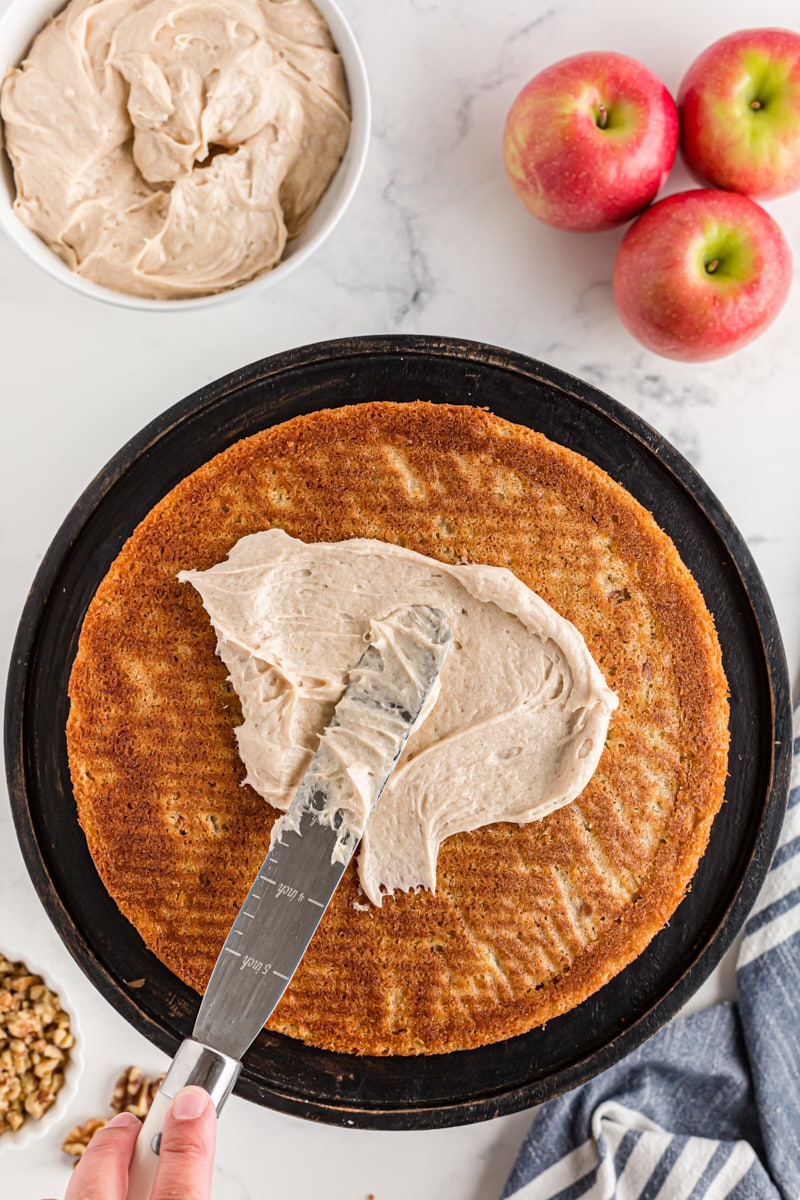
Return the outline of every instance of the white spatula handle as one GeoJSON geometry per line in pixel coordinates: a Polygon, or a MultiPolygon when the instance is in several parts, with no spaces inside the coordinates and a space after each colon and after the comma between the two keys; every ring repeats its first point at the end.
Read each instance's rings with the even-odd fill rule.
{"type": "Polygon", "coordinates": [[[181,1044],[149,1111],[138,1137],[130,1169],[127,1200],[150,1200],[159,1159],[160,1143],[166,1116],[174,1096],[181,1088],[191,1085],[200,1086],[210,1094],[218,1115],[236,1083],[242,1063],[192,1039],[188,1039],[181,1044]]]}
{"type": "Polygon", "coordinates": [[[159,1159],[152,1146],[159,1144],[164,1122],[172,1100],[160,1090],[155,1097],[137,1140],[129,1172],[129,1180],[127,1200],[150,1200],[151,1194],[159,1159]]]}

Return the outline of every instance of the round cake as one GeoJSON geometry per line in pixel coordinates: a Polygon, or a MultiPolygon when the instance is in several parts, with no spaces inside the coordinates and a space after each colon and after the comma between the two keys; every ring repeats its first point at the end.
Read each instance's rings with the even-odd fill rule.
{"type": "Polygon", "coordinates": [[[531,824],[495,824],[446,839],[439,851],[435,889],[387,895],[379,908],[363,900],[352,863],[268,1028],[333,1051],[372,1055],[438,1053],[478,1047],[522,1033],[580,1004],[633,960],[672,916],[689,886],[724,796],[728,743],[727,687],[712,617],[673,543],[637,501],[590,461],[535,432],[469,406],[377,402],[301,416],[236,443],[182,481],[142,520],[110,569],[87,611],[70,682],[69,760],[79,818],[103,885],[155,955],[182,980],[202,993],[225,937],[266,853],[277,812],[247,785],[234,734],[243,717],[199,594],[176,579],[181,570],[206,570],[222,560],[243,536],[276,527],[307,543],[373,537],[449,563],[481,563],[505,567],[577,627],[618,700],[598,769],[576,801],[531,824]]]}

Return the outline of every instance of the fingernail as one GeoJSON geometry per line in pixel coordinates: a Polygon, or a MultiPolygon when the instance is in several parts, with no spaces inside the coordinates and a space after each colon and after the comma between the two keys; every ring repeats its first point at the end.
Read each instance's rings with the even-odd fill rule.
{"type": "Polygon", "coordinates": [[[206,1110],[209,1100],[209,1096],[202,1088],[191,1086],[178,1091],[173,1101],[172,1111],[175,1118],[181,1120],[187,1120],[199,1118],[206,1110]]]}
{"type": "Polygon", "coordinates": [[[112,1127],[127,1128],[139,1127],[141,1123],[135,1115],[127,1112],[122,1112],[113,1117],[107,1124],[106,1128],[112,1127]]]}

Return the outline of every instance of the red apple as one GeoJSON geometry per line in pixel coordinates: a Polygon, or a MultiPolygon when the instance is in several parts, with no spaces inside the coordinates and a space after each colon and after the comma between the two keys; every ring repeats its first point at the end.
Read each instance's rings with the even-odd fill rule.
{"type": "Polygon", "coordinates": [[[682,152],[689,169],[701,182],[763,198],[783,195],[800,187],[800,34],[782,29],[753,29],[731,34],[710,45],[691,65],[681,85],[679,95],[682,152]]]}
{"type": "Polygon", "coordinates": [[[678,137],[678,120],[675,102],[659,79],[637,60],[614,52],[589,52],[559,61],[530,80],[515,99],[505,122],[503,149],[506,169],[515,192],[532,214],[561,230],[600,231],[625,222],[649,204],[662,185],[674,161],[678,137]]]}
{"type": "Polygon", "coordinates": [[[757,203],[740,194],[699,188],[663,198],[639,218],[625,234],[616,257],[613,280],[614,295],[620,317],[630,332],[647,348],[668,357],[691,362],[708,361],[736,351],[760,335],[775,318],[788,296],[792,267],[790,251],[779,226],[757,203]]]}

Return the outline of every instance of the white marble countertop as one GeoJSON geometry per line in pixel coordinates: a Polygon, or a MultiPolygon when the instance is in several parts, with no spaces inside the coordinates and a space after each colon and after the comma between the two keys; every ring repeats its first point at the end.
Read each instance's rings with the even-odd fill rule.
{"type": "MultiPolygon", "coordinates": [[[[679,365],[644,352],[627,336],[614,312],[610,285],[612,262],[621,234],[569,235],[541,226],[522,209],[506,183],[501,156],[501,127],[512,98],[533,73],[557,59],[587,49],[616,49],[644,60],[674,92],[691,58],[718,36],[756,21],[748,0],[676,0],[656,11],[634,0],[493,0],[410,0],[391,6],[360,0],[340,0],[364,50],[374,96],[374,132],[367,169],[355,201],[328,244],[279,288],[186,314],[139,314],[85,300],[48,278],[0,236],[0,397],[4,430],[0,442],[0,551],[4,567],[0,606],[0,662],[4,672],[27,588],[60,521],[86,484],[127,438],[174,401],[238,366],[293,346],[334,337],[391,331],[449,335],[495,343],[548,361],[595,383],[648,420],[690,458],[726,506],[751,547],[778,611],[793,680],[800,666],[800,470],[800,279],[777,323],[753,346],[728,359],[702,366],[679,365]]],[[[319,1200],[492,1200],[498,1193],[529,1118],[524,1112],[472,1127],[417,1133],[364,1132],[317,1126],[233,1099],[221,1120],[214,1200],[319,1200]]],[[[165,1057],[130,1028],[84,979],[53,931],[25,871],[4,793],[0,803],[0,938],[27,939],[31,964],[52,963],[81,1015],[88,1059],[78,1096],[53,1138],[0,1160],[4,1194],[17,1200],[63,1195],[70,1172],[58,1142],[72,1124],[104,1111],[117,1070],[131,1062],[156,1073],[165,1057]]],[[[769,205],[800,260],[800,193],[769,205]]],[[[693,1008],[734,992],[730,955],[692,1001],[693,1008]]],[[[797,0],[766,0],[756,15],[760,24],[797,25],[797,0]]],[[[678,167],[666,190],[688,187],[687,175],[678,167]]]]}

